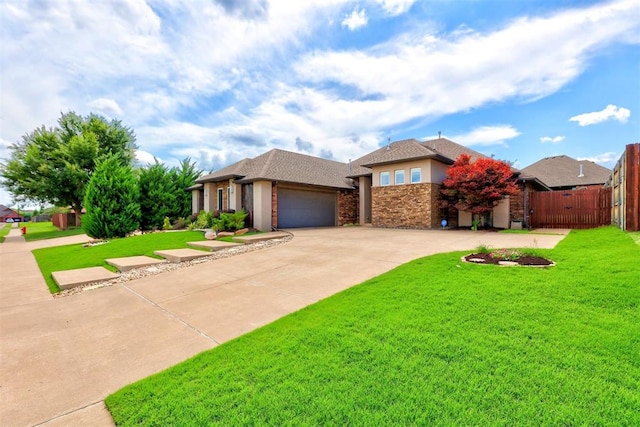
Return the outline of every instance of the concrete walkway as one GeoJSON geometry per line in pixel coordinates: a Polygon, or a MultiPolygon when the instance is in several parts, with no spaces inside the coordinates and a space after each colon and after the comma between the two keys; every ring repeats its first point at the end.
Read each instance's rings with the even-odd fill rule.
{"type": "Polygon", "coordinates": [[[317,301],[418,257],[455,250],[471,250],[481,244],[497,247],[554,247],[565,235],[508,234],[462,231],[423,231],[376,229],[368,227],[294,230],[294,240],[281,245],[63,298],[51,297],[30,251],[36,247],[82,241],[82,236],[26,244],[15,228],[0,249],[0,330],[1,348],[0,371],[0,425],[113,425],[102,401],[106,396],[122,387],[317,301]]]}

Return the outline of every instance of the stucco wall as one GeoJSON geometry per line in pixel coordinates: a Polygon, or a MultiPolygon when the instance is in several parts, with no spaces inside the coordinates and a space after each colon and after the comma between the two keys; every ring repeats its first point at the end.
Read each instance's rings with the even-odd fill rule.
{"type": "Polygon", "coordinates": [[[437,205],[437,196],[440,185],[428,183],[418,184],[395,185],[372,188],[372,225],[379,227],[404,228],[436,228],[440,226],[440,220],[437,205]]]}
{"type": "Polygon", "coordinates": [[[255,181],[253,184],[254,219],[254,228],[263,231],[270,231],[272,220],[271,215],[272,193],[272,181],[255,181]]]}
{"type": "Polygon", "coordinates": [[[372,183],[373,187],[380,187],[380,172],[389,172],[390,178],[390,186],[395,186],[395,170],[405,170],[405,185],[410,184],[410,170],[413,168],[421,168],[421,182],[424,183],[429,182],[431,175],[431,159],[425,159],[423,160],[397,163],[381,166],[376,166],[372,168],[372,183]]]}

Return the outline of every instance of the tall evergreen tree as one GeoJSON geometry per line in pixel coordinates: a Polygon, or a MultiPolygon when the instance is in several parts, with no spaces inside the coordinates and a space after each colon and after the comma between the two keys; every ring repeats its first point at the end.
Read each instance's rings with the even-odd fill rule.
{"type": "Polygon", "coordinates": [[[156,160],[155,163],[144,168],[139,171],[140,200],[141,218],[140,226],[143,231],[155,229],[162,229],[163,225],[163,221],[166,216],[175,219],[174,214],[176,210],[177,201],[175,196],[176,190],[176,186],[167,168],[156,160]]]}
{"type": "Polygon", "coordinates": [[[127,234],[138,229],[140,220],[139,187],[134,173],[130,165],[123,165],[121,156],[117,154],[111,154],[97,166],[87,186],[84,202],[86,213],[83,218],[82,225],[86,233],[93,238],[106,238],[123,237],[127,234]]]}
{"type": "Polygon", "coordinates": [[[195,180],[202,175],[202,171],[196,168],[196,162],[191,162],[191,158],[186,158],[181,161],[179,166],[172,168],[169,172],[169,178],[174,184],[174,193],[176,201],[175,208],[168,217],[173,219],[189,217],[192,213],[192,193],[186,189],[195,184],[195,180]]]}

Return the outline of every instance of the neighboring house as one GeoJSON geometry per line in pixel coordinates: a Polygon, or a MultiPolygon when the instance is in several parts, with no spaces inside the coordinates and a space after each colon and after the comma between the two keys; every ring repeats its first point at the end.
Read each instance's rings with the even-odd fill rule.
{"type": "Polygon", "coordinates": [[[24,221],[24,217],[13,210],[3,205],[0,205],[0,222],[20,222],[24,221]]]}
{"type": "Polygon", "coordinates": [[[243,207],[248,213],[247,225],[262,230],[269,230],[273,228],[287,228],[342,225],[357,222],[358,193],[352,180],[347,178],[349,165],[343,163],[277,149],[273,149],[268,152],[252,159],[245,159],[196,180],[196,185],[191,187],[194,212],[198,212],[201,208],[207,211],[239,210],[243,207]]]}
{"type": "MultiPolygon", "coordinates": [[[[471,213],[453,211],[446,213],[438,206],[439,189],[446,175],[447,168],[463,153],[470,155],[472,160],[487,156],[444,138],[422,142],[412,139],[393,142],[348,164],[275,149],[252,159],[244,159],[211,174],[200,177],[192,188],[193,212],[206,211],[238,210],[243,207],[249,214],[248,225],[260,229],[345,225],[349,223],[371,224],[378,227],[411,228],[439,228],[445,216],[451,226],[471,226],[471,213]]],[[[524,198],[527,188],[548,190],[532,176],[520,183],[524,191],[518,196],[506,199],[495,208],[491,216],[493,227],[509,228],[511,220],[523,221],[526,208],[524,198]]]]}
{"type": "Polygon", "coordinates": [[[591,161],[584,160],[580,161],[565,155],[559,155],[542,159],[525,168],[521,171],[523,175],[535,177],[551,190],[567,190],[591,188],[602,188],[612,174],[612,171],[591,161]]]}

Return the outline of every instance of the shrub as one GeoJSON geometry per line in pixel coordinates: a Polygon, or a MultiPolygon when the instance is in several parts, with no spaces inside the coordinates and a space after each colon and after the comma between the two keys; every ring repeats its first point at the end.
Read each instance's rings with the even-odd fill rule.
{"type": "Polygon", "coordinates": [[[212,226],[218,231],[235,231],[244,228],[244,220],[248,214],[243,210],[236,212],[220,212],[217,217],[214,217],[212,221],[212,226]]]}
{"type": "Polygon", "coordinates": [[[141,220],[140,227],[143,231],[164,228],[164,218],[170,216],[175,209],[177,201],[174,195],[175,189],[175,183],[170,179],[167,168],[156,160],[155,164],[149,165],[139,171],[140,203],[140,207],[142,215],[141,220]]]}
{"type": "Polygon", "coordinates": [[[188,229],[190,230],[211,228],[212,224],[212,219],[210,214],[202,209],[198,215],[196,219],[189,225],[188,229]]]}
{"type": "Polygon", "coordinates": [[[134,173],[129,165],[123,165],[120,157],[112,155],[103,160],[96,168],[87,186],[84,202],[86,213],[83,217],[82,226],[89,237],[100,239],[104,238],[123,237],[138,228],[140,219],[139,190],[134,173]]]}

